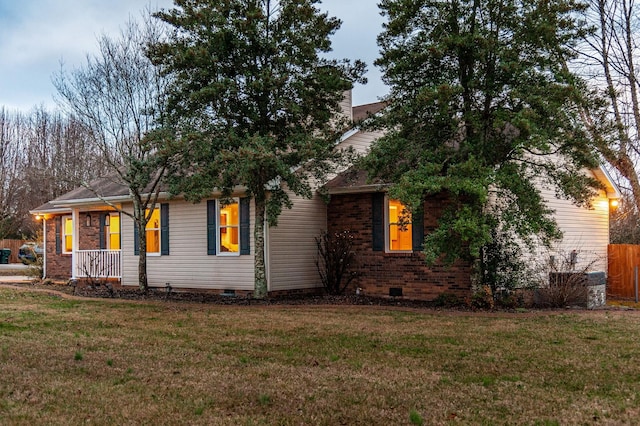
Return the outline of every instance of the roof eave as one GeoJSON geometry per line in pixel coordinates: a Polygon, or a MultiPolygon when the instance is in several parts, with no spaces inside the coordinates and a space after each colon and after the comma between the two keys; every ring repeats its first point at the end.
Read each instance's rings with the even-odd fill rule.
{"type": "MultiPolygon", "coordinates": [[[[58,200],[59,201],[54,200],[50,202],[53,206],[63,208],[65,207],[70,208],[92,206],[107,206],[109,203],[114,204],[132,202],[131,196],[127,195],[120,195],[118,196],[96,197],[80,199],[58,200]]],[[[158,194],[158,200],[167,200],[171,198],[182,198],[182,195],[172,196],[170,192],[163,191],[158,194]]],[[[236,185],[231,192],[234,194],[240,194],[246,191],[246,187],[241,185],[236,185]]],[[[211,192],[211,197],[218,197],[221,195],[221,191],[215,190],[211,192]]],[[[149,197],[153,194],[142,194],[143,198],[149,197]]]]}
{"type": "Polygon", "coordinates": [[[333,195],[347,194],[366,193],[379,192],[384,191],[391,185],[387,184],[371,184],[367,185],[362,185],[358,186],[346,187],[332,188],[328,189],[328,194],[333,195]]]}
{"type": "Polygon", "coordinates": [[[82,206],[107,205],[110,203],[117,203],[131,201],[131,197],[127,195],[122,196],[102,197],[97,197],[81,199],[75,199],[55,201],[51,201],[51,204],[57,207],[66,207],[70,208],[82,206]]]}
{"type": "Polygon", "coordinates": [[[62,214],[71,213],[71,209],[69,208],[55,208],[51,209],[39,209],[29,210],[30,215],[37,215],[56,214],[62,214]]]}
{"type": "Polygon", "coordinates": [[[621,198],[622,194],[616,183],[613,180],[611,176],[607,170],[601,165],[598,168],[592,169],[592,171],[597,179],[604,184],[607,197],[611,199],[617,198],[621,198]]]}
{"type": "Polygon", "coordinates": [[[344,133],[341,136],[339,140],[338,140],[336,144],[338,145],[343,142],[345,141],[354,135],[360,132],[360,128],[361,127],[357,126],[348,130],[344,133]]]}

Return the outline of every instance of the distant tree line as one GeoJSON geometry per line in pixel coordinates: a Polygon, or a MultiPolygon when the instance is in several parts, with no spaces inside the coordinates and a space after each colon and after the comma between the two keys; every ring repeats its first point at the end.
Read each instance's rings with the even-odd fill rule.
{"type": "Polygon", "coordinates": [[[57,111],[49,111],[43,107],[38,107],[27,113],[15,111],[11,112],[0,106],[0,238],[34,238],[40,228],[28,211],[75,188],[79,182],[89,179],[103,169],[100,153],[90,141],[84,128],[73,116],[66,116],[57,111]]]}

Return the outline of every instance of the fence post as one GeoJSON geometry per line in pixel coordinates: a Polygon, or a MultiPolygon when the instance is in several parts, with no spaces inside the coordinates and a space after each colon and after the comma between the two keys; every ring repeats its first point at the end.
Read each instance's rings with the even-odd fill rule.
{"type": "Polygon", "coordinates": [[[638,303],[638,265],[634,266],[634,286],[635,302],[638,303]]]}

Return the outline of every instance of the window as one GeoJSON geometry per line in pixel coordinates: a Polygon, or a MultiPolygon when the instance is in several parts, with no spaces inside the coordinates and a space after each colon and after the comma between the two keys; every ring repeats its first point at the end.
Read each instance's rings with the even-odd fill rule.
{"type": "MultiPolygon", "coordinates": [[[[160,208],[155,208],[146,226],[146,243],[147,245],[146,250],[147,254],[160,254],[160,234],[161,230],[160,215],[160,208]]],[[[148,214],[148,211],[145,213],[148,214]]]]}
{"type": "Polygon", "coordinates": [[[105,240],[107,244],[106,248],[112,250],[120,250],[120,215],[117,213],[110,213],[105,216],[105,240]]]}
{"type": "Polygon", "coordinates": [[[251,253],[250,244],[250,202],[248,197],[243,197],[238,199],[234,199],[231,204],[224,206],[217,200],[208,200],[206,208],[207,238],[207,255],[248,255],[251,253]]]}
{"type": "Polygon", "coordinates": [[[388,199],[386,213],[387,232],[386,238],[388,251],[412,251],[413,247],[412,234],[411,214],[400,201],[388,199]]]}
{"type": "MultiPolygon", "coordinates": [[[[145,234],[146,240],[146,253],[153,255],[169,255],[169,203],[162,203],[159,207],[154,209],[146,225],[146,230],[145,234]]],[[[140,252],[138,232],[138,227],[134,224],[133,228],[134,236],[134,254],[139,256],[140,252]]],[[[149,209],[144,214],[149,215],[149,209]]]]}
{"type": "Polygon", "coordinates": [[[224,206],[219,203],[218,225],[218,239],[219,243],[218,252],[220,254],[239,254],[239,230],[240,226],[239,215],[239,202],[236,198],[232,203],[224,206]]]}
{"type": "Polygon", "coordinates": [[[63,216],[62,219],[62,244],[63,242],[62,252],[67,254],[72,253],[73,249],[73,221],[71,216],[63,216]]]}
{"type": "Polygon", "coordinates": [[[403,253],[421,251],[424,238],[424,217],[425,213],[422,207],[412,216],[402,203],[397,200],[390,200],[383,192],[376,192],[371,195],[371,222],[372,250],[392,253],[397,252],[403,253]]]}

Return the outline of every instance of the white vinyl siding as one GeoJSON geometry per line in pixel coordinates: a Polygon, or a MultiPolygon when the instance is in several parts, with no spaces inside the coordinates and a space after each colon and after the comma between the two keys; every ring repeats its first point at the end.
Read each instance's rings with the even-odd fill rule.
{"type": "MultiPolygon", "coordinates": [[[[170,256],[147,257],[147,272],[150,287],[165,287],[167,281],[174,288],[253,290],[254,286],[254,242],[251,234],[251,255],[230,256],[207,256],[207,243],[206,202],[194,204],[178,200],[171,200],[169,209],[170,237],[170,256]]],[[[122,284],[128,286],[138,286],[138,256],[133,255],[133,221],[127,216],[123,214],[121,234],[122,240],[123,273],[122,284]]],[[[253,204],[252,202],[250,216],[253,222],[253,204]]],[[[251,231],[254,223],[251,222],[251,231]]]]}
{"type": "Polygon", "coordinates": [[[374,132],[366,131],[358,131],[352,135],[348,138],[341,142],[338,146],[340,148],[345,148],[349,146],[352,146],[356,152],[361,155],[365,155],[369,152],[371,144],[377,139],[384,135],[384,133],[379,131],[372,131],[374,132]]]}
{"type": "Polygon", "coordinates": [[[609,242],[609,201],[605,194],[601,193],[598,197],[592,200],[592,208],[578,207],[567,200],[557,199],[552,191],[544,190],[542,192],[550,208],[556,212],[554,216],[563,235],[562,241],[556,244],[551,255],[562,256],[568,256],[570,252],[574,250],[578,253],[576,270],[581,270],[593,262],[590,269],[594,271],[607,271],[607,246],[609,242]]]}
{"type": "MultiPolygon", "coordinates": [[[[541,246],[536,247],[533,253],[526,252],[526,260],[533,271],[543,283],[548,281],[548,273],[551,269],[551,256],[554,257],[555,269],[560,270],[569,270],[571,252],[575,250],[577,254],[577,262],[572,270],[579,271],[607,271],[607,247],[609,243],[609,199],[603,191],[591,201],[591,208],[575,206],[571,201],[557,198],[553,190],[541,188],[541,193],[548,207],[553,211],[553,215],[563,236],[561,240],[553,244],[551,250],[541,246]]],[[[585,171],[585,173],[594,176],[593,171],[585,171]]]]}
{"type": "Polygon", "coordinates": [[[314,237],[319,236],[321,232],[326,230],[326,204],[317,194],[311,199],[306,199],[290,194],[293,204],[292,209],[284,209],[278,221],[278,226],[269,228],[268,241],[270,285],[270,291],[309,288],[321,286],[321,284],[315,263],[316,255],[316,245],[314,237]]]}
{"type": "MultiPolygon", "coordinates": [[[[269,291],[276,291],[318,287],[322,285],[319,276],[315,263],[317,254],[315,238],[327,229],[326,204],[314,190],[314,196],[311,200],[289,194],[293,202],[293,209],[284,209],[279,219],[277,227],[269,228],[268,235],[268,255],[269,291]]],[[[367,132],[357,131],[340,143],[339,148],[353,147],[356,152],[363,155],[367,153],[371,144],[384,133],[380,132],[367,132]]],[[[329,175],[327,180],[333,179],[337,173],[329,175]]],[[[312,187],[320,187],[316,182],[312,187]]]]}

